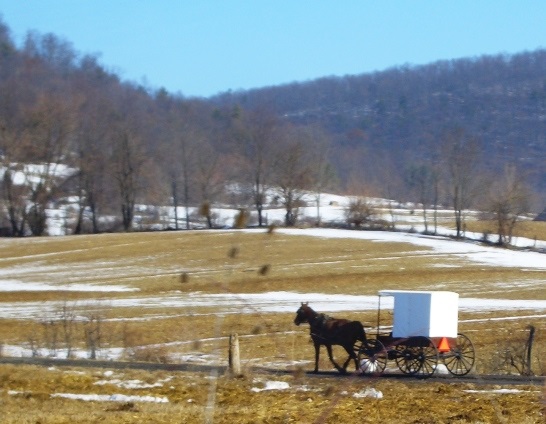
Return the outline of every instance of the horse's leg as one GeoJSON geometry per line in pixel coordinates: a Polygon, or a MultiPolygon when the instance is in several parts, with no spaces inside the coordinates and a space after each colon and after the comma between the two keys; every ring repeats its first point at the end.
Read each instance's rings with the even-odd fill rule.
{"type": "Polygon", "coordinates": [[[314,342],[315,352],[315,366],[314,373],[318,373],[319,362],[320,348],[320,343],[316,342],[314,342]]]}
{"type": "Polygon", "coordinates": [[[328,354],[330,360],[334,366],[340,373],[344,373],[345,371],[345,369],[339,366],[335,361],[333,357],[332,349],[332,345],[331,344],[327,344],[324,346],[326,346],[328,354]]]}
{"type": "Polygon", "coordinates": [[[355,365],[355,371],[360,372],[360,365],[358,361],[358,358],[356,354],[353,349],[352,354],[353,352],[353,357],[355,365]]]}
{"type": "Polygon", "coordinates": [[[359,371],[358,360],[354,350],[354,347],[344,346],[343,346],[346,351],[349,355],[343,366],[344,371],[346,372],[347,367],[351,360],[351,359],[354,360],[356,370],[359,371]]]}

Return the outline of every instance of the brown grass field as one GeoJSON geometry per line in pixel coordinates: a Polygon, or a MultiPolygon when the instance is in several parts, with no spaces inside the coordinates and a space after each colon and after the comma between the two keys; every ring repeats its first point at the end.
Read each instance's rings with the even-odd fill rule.
{"type": "MultiPolygon", "coordinates": [[[[115,300],[186,296],[193,293],[259,293],[283,291],[306,293],[374,295],[381,289],[452,290],[464,297],[510,299],[546,299],[546,272],[504,267],[485,266],[409,244],[285,235],[266,230],[249,232],[217,231],[116,234],[46,238],[6,239],[0,240],[0,269],[5,280],[68,286],[73,284],[120,286],[139,290],[122,292],[52,290],[48,291],[2,291],[0,305],[59,302],[57,311],[0,319],[0,345],[28,345],[52,350],[52,334],[56,333],[58,349],[63,347],[61,321],[56,321],[63,306],[77,315],[69,341],[75,348],[86,349],[86,332],[92,323],[100,323],[100,348],[120,347],[125,361],[181,362],[182,354],[219,364],[227,363],[229,334],[239,333],[243,377],[211,373],[122,370],[76,367],[44,367],[28,365],[0,365],[0,422],[5,423],[205,423],[380,423],[544,423],[546,388],[528,385],[510,387],[413,379],[365,378],[352,374],[338,378],[309,376],[314,356],[307,326],[297,327],[293,325],[294,313],[271,313],[251,312],[227,314],[220,306],[194,305],[164,307],[156,305],[113,307],[115,300]],[[139,401],[106,402],[66,399],[58,394],[74,394],[155,396],[168,399],[168,404],[139,401]],[[285,390],[260,390],[271,380],[289,383],[285,390]],[[367,389],[381,391],[383,398],[357,397],[367,389]],[[261,374],[254,366],[278,369],[278,374],[261,374]],[[142,383],[135,389],[122,384],[135,379],[142,383]],[[513,392],[498,393],[492,390],[516,388],[513,392]]],[[[459,329],[470,337],[477,351],[475,374],[518,373],[510,363],[510,355],[517,360],[527,339],[529,324],[537,328],[531,366],[535,375],[546,375],[546,319],[544,311],[461,312],[459,329]]],[[[335,313],[373,327],[376,323],[376,311],[335,313]]],[[[546,227],[541,223],[526,223],[526,236],[546,241],[546,227]]],[[[324,350],[321,357],[321,370],[332,370],[324,350]]],[[[341,350],[334,349],[335,357],[341,357],[341,350]]]]}

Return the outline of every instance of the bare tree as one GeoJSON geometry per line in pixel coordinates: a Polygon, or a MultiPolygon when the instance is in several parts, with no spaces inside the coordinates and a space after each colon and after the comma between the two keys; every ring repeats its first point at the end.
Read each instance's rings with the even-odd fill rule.
{"type": "Polygon", "coordinates": [[[196,200],[196,164],[201,142],[206,139],[203,128],[210,128],[208,124],[204,122],[201,113],[202,104],[196,101],[190,102],[183,102],[169,95],[165,91],[161,90],[156,96],[162,113],[156,118],[160,125],[155,135],[159,148],[157,153],[168,189],[168,193],[174,212],[174,228],[179,230],[181,217],[178,213],[181,205],[185,211],[185,228],[190,230],[190,207],[196,200]]]}
{"type": "Polygon", "coordinates": [[[27,35],[24,42],[24,51],[27,56],[34,58],[38,58],[42,60],[49,66],[64,74],[74,69],[76,65],[76,59],[77,55],[74,50],[70,42],[66,41],[51,33],[44,34],[40,34],[34,31],[30,31],[27,35]]]}
{"type": "Polygon", "coordinates": [[[170,183],[171,194],[174,211],[175,228],[179,230],[179,222],[178,209],[179,205],[183,205],[185,212],[185,228],[190,230],[190,206],[193,195],[194,180],[196,176],[196,161],[198,145],[198,141],[202,138],[198,133],[197,129],[187,123],[185,124],[181,123],[172,135],[173,139],[169,144],[170,148],[166,153],[168,157],[165,162],[170,183]]]}
{"type": "Polygon", "coordinates": [[[424,230],[425,234],[429,232],[428,223],[428,217],[427,213],[429,205],[433,204],[437,198],[437,179],[433,168],[426,165],[416,165],[409,168],[407,175],[407,183],[412,195],[422,207],[424,230]]]}
{"type": "Polygon", "coordinates": [[[345,210],[345,217],[348,225],[360,228],[369,223],[372,219],[376,212],[375,211],[371,203],[364,197],[355,197],[350,200],[348,205],[345,210]]]}
{"type": "Polygon", "coordinates": [[[74,102],[67,102],[55,95],[41,95],[25,115],[26,120],[24,142],[24,155],[26,163],[34,164],[34,166],[27,166],[27,183],[30,190],[28,201],[27,218],[29,227],[33,235],[42,235],[46,229],[46,211],[47,205],[56,195],[63,182],[69,177],[66,173],[61,172],[65,166],[64,162],[69,151],[75,125],[73,112],[74,102]]]}
{"type": "Polygon", "coordinates": [[[55,356],[57,352],[58,346],[58,327],[56,319],[50,318],[52,319],[47,319],[41,320],[41,323],[43,331],[43,335],[44,347],[48,349],[50,355],[55,356]]]}
{"type": "Polygon", "coordinates": [[[471,206],[477,195],[480,187],[480,180],[479,169],[481,157],[481,150],[479,142],[476,138],[466,134],[464,130],[459,128],[448,132],[442,139],[442,144],[446,169],[446,173],[448,194],[455,214],[456,233],[456,237],[461,237],[464,229],[464,212],[471,206]]]}
{"type": "Polygon", "coordinates": [[[133,223],[136,198],[140,187],[140,183],[139,179],[145,159],[141,150],[138,138],[125,128],[122,128],[116,132],[114,137],[113,156],[112,161],[114,177],[118,186],[123,227],[125,231],[130,231],[133,223]]]}
{"type": "Polygon", "coordinates": [[[220,160],[220,156],[206,140],[202,140],[199,144],[199,153],[196,157],[195,175],[194,176],[200,200],[200,214],[206,219],[208,228],[212,228],[214,224],[212,212],[212,206],[216,200],[220,192],[224,189],[225,183],[225,179],[220,160]]]}
{"type": "Polygon", "coordinates": [[[432,191],[433,220],[434,225],[434,229],[433,234],[436,234],[438,229],[438,211],[440,199],[441,187],[441,172],[439,167],[438,162],[434,162],[430,169],[431,169],[430,177],[430,182],[432,185],[431,191],[432,191]]]}
{"type": "Polygon", "coordinates": [[[503,175],[492,183],[487,198],[487,209],[495,222],[498,236],[498,244],[503,245],[510,244],[513,236],[513,231],[523,214],[529,212],[531,203],[531,193],[523,178],[515,166],[506,166],[503,175]]]}
{"type": "Polygon", "coordinates": [[[24,115],[17,101],[22,101],[16,96],[20,89],[18,81],[8,81],[0,85],[0,90],[3,94],[0,98],[0,156],[2,171],[2,199],[10,233],[14,236],[22,236],[26,234],[27,204],[27,199],[29,195],[29,186],[20,183],[23,179],[23,174],[25,159],[25,144],[27,140],[25,130],[24,115]]]}
{"type": "Polygon", "coordinates": [[[58,318],[62,326],[63,335],[64,343],[66,350],[66,358],[70,358],[72,354],[72,350],[74,341],[74,335],[76,324],[76,319],[77,317],[74,309],[65,302],[62,307],[58,315],[58,318]]]}
{"type": "Polygon", "coordinates": [[[323,130],[315,127],[309,128],[312,141],[312,145],[308,147],[312,150],[310,151],[312,166],[310,175],[311,181],[311,186],[316,206],[316,225],[321,226],[321,215],[320,208],[322,199],[322,195],[326,190],[333,189],[336,181],[336,175],[332,165],[329,159],[331,155],[330,141],[323,130]]]}
{"type": "Polygon", "coordinates": [[[302,204],[302,200],[307,191],[311,188],[312,165],[309,159],[309,133],[299,128],[287,127],[284,130],[283,136],[278,143],[275,164],[274,190],[285,210],[285,226],[294,226],[298,217],[298,209],[302,204]]]}
{"type": "Polygon", "coordinates": [[[2,192],[6,206],[7,212],[7,217],[9,221],[11,235],[18,236],[24,236],[26,231],[26,196],[26,187],[14,183],[14,176],[17,171],[10,165],[6,165],[4,168],[4,174],[2,182],[3,191],[2,192]]]}
{"type": "Polygon", "coordinates": [[[404,186],[402,173],[397,170],[398,166],[389,155],[380,155],[376,157],[380,160],[380,167],[376,170],[375,180],[379,178],[381,182],[378,182],[381,192],[381,196],[387,200],[388,204],[387,209],[390,217],[388,226],[391,230],[395,228],[398,218],[397,211],[399,203],[400,202],[394,199],[399,199],[404,186]]]}
{"type": "MultiPolygon", "coordinates": [[[[185,212],[185,217],[186,229],[190,230],[190,212],[189,214],[192,187],[193,169],[195,165],[193,158],[194,158],[195,149],[194,138],[195,136],[192,132],[180,135],[180,162],[181,168],[182,196],[182,202],[185,212]]],[[[173,187],[173,198],[176,191],[176,187],[173,187]]],[[[175,208],[179,201],[175,202],[175,208]]]]}
{"type": "Polygon", "coordinates": [[[258,225],[261,227],[264,223],[263,212],[266,200],[266,196],[271,177],[273,157],[273,150],[278,131],[278,125],[277,118],[270,112],[263,108],[256,108],[244,114],[234,121],[234,130],[235,138],[243,155],[247,160],[246,176],[245,181],[248,179],[251,183],[252,202],[257,212],[258,218],[258,225]]]}
{"type": "Polygon", "coordinates": [[[114,114],[108,100],[88,90],[86,98],[79,111],[78,128],[76,132],[73,153],[70,157],[70,162],[78,171],[75,179],[73,190],[78,199],[78,208],[74,230],[75,235],[84,232],[84,213],[87,209],[90,213],[91,232],[96,233],[100,232],[99,221],[99,213],[109,190],[106,177],[109,161],[107,141],[109,140],[111,128],[115,127],[115,123],[112,118],[114,114]]]}
{"type": "Polygon", "coordinates": [[[101,348],[101,344],[103,337],[103,332],[102,328],[103,318],[100,314],[96,313],[90,313],[86,318],[83,324],[85,339],[87,348],[89,351],[89,359],[96,359],[97,355],[97,351],[101,348]]]}

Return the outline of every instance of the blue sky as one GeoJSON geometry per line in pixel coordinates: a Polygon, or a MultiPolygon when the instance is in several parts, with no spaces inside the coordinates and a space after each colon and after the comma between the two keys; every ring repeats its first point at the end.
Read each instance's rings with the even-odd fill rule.
{"type": "Polygon", "coordinates": [[[165,87],[168,91],[189,96],[208,96],[229,90],[256,88],[335,75],[362,74],[405,64],[416,65],[429,63],[437,60],[479,56],[483,54],[516,53],[546,47],[546,0],[465,0],[449,1],[427,0],[336,0],[45,0],[0,0],[0,15],[12,32],[12,37],[19,46],[27,32],[52,33],[71,43],[76,51],[87,54],[97,54],[102,65],[123,78],[154,88],[165,87]]]}

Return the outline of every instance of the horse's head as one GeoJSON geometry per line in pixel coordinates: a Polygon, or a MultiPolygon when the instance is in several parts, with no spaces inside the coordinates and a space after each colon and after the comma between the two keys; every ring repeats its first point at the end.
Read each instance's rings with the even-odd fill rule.
{"type": "Polygon", "coordinates": [[[295,319],[294,320],[294,324],[299,326],[302,322],[303,323],[309,322],[309,319],[314,315],[313,310],[309,307],[307,301],[306,303],[302,303],[299,309],[297,310],[295,319]]]}

